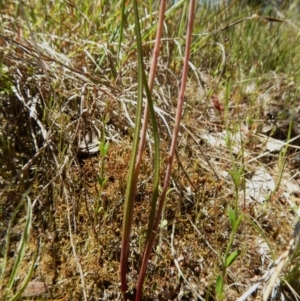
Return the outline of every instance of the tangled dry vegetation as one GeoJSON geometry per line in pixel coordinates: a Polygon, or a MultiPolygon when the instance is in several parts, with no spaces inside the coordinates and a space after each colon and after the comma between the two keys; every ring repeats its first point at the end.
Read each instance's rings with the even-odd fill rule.
{"type": "MultiPolygon", "coordinates": [[[[136,95],[136,59],[134,51],[129,52],[127,63],[112,78],[110,72],[114,58],[107,59],[107,65],[97,66],[95,49],[81,40],[63,42],[70,52],[78,53],[72,57],[64,54],[55,45],[55,39],[49,35],[40,36],[38,41],[23,38],[11,30],[4,30],[0,35],[1,58],[0,157],[1,164],[0,179],[0,259],[3,264],[8,233],[10,237],[7,264],[0,287],[3,292],[12,269],[26,220],[26,203],[28,198],[33,205],[32,227],[25,254],[13,286],[15,292],[28,273],[35,256],[37,257],[30,283],[42,283],[42,297],[31,289],[26,290],[22,296],[48,300],[120,300],[119,279],[119,266],[123,205],[134,123],[136,95]],[[99,154],[99,143],[104,140],[109,143],[107,157],[99,154]],[[104,175],[108,182],[102,187],[97,180],[98,175],[104,175]]],[[[268,73],[260,86],[253,82],[234,82],[229,89],[222,77],[210,75],[210,70],[191,70],[178,148],[178,156],[173,169],[172,179],[159,236],[149,265],[144,294],[146,300],[214,300],[216,279],[221,270],[222,260],[231,232],[227,211],[237,200],[238,210],[246,214],[235,236],[232,250],[239,250],[240,254],[227,272],[225,292],[227,300],[235,300],[263,275],[270,265],[288,246],[297,218],[295,210],[299,204],[298,157],[298,141],[284,153],[285,165],[280,155],[284,146],[276,146],[288,135],[291,118],[277,119],[277,115],[289,104],[290,111],[299,108],[300,102],[296,79],[277,73],[268,73]],[[233,164],[243,168],[239,186],[235,187],[230,174],[233,164]]],[[[153,155],[150,129],[136,199],[134,223],[130,248],[129,280],[132,295],[139,268],[150,207],[153,155]]],[[[165,169],[181,71],[167,62],[167,57],[161,57],[154,92],[157,117],[159,124],[162,154],[161,169],[165,169]]],[[[282,285],[279,295],[294,300],[287,286],[282,285]]],[[[291,133],[292,138],[298,136],[298,122],[295,117],[291,133]]],[[[145,48],[145,65],[147,69],[151,49],[145,48]]],[[[291,264],[281,274],[286,275],[291,264]]],[[[253,301],[260,292],[251,296],[253,301]]]]}

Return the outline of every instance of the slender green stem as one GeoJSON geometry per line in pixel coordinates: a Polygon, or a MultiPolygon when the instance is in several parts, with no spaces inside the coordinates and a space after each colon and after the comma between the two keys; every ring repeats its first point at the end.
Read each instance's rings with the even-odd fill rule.
{"type": "MultiPolygon", "coordinates": [[[[128,174],[126,191],[124,213],[123,223],[121,252],[120,265],[121,290],[124,295],[125,299],[127,298],[126,294],[128,288],[126,279],[127,269],[127,265],[129,250],[130,233],[131,233],[133,214],[134,204],[134,200],[136,192],[137,175],[135,167],[136,160],[138,149],[138,145],[141,122],[142,109],[143,95],[143,80],[141,70],[143,62],[141,56],[138,56],[138,63],[139,67],[138,72],[138,95],[135,127],[134,132],[133,144],[131,157],[129,170],[128,174]]],[[[141,45],[140,37],[140,33],[139,22],[136,22],[135,27],[137,42],[141,45]]],[[[138,20],[138,14],[136,1],[134,1],[134,5],[136,17],[138,20]]]]}

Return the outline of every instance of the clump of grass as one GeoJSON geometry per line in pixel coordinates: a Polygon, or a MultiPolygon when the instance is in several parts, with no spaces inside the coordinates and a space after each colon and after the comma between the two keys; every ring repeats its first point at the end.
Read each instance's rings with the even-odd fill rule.
{"type": "Polygon", "coordinates": [[[9,300],[11,301],[16,300],[21,297],[30,280],[34,270],[37,255],[37,251],[35,250],[32,263],[30,265],[27,274],[20,285],[18,289],[15,288],[16,281],[19,276],[20,269],[22,264],[24,265],[25,258],[24,258],[26,249],[28,246],[30,232],[32,225],[32,206],[30,198],[27,197],[27,204],[26,221],[21,239],[20,239],[18,248],[14,263],[12,269],[9,269],[9,265],[11,264],[8,260],[9,253],[11,249],[11,237],[13,229],[13,224],[17,214],[22,204],[23,206],[24,198],[14,210],[13,214],[9,222],[6,235],[6,241],[4,251],[4,258],[0,268],[1,295],[1,300],[9,300]]]}

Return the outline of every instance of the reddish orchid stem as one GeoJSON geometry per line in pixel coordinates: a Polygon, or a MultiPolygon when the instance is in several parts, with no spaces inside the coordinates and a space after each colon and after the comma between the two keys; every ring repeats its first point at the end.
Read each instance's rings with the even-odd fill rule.
{"type": "Polygon", "coordinates": [[[169,156],[169,160],[165,177],[163,190],[158,209],[156,218],[156,222],[154,226],[153,233],[146,245],[141,267],[139,275],[136,296],[136,301],[140,301],[142,296],[142,289],[147,267],[148,261],[154,244],[161,218],[164,203],[169,184],[172,166],[176,148],[178,135],[179,130],[181,121],[183,104],[184,102],[184,95],[186,86],[186,82],[188,73],[188,65],[190,53],[191,39],[192,35],[193,25],[195,6],[195,0],[191,0],[190,4],[188,24],[188,30],[187,34],[185,54],[183,70],[181,82],[181,89],[179,94],[176,115],[175,123],[173,133],[173,137],[170,149],[169,156]]]}

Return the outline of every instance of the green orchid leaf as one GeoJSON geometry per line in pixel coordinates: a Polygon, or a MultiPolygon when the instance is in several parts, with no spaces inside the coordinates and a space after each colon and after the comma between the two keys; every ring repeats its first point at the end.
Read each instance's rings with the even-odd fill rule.
{"type": "Polygon", "coordinates": [[[240,254],[242,252],[239,250],[237,250],[232,253],[230,255],[226,260],[225,264],[225,268],[227,268],[231,265],[240,254]]]}

